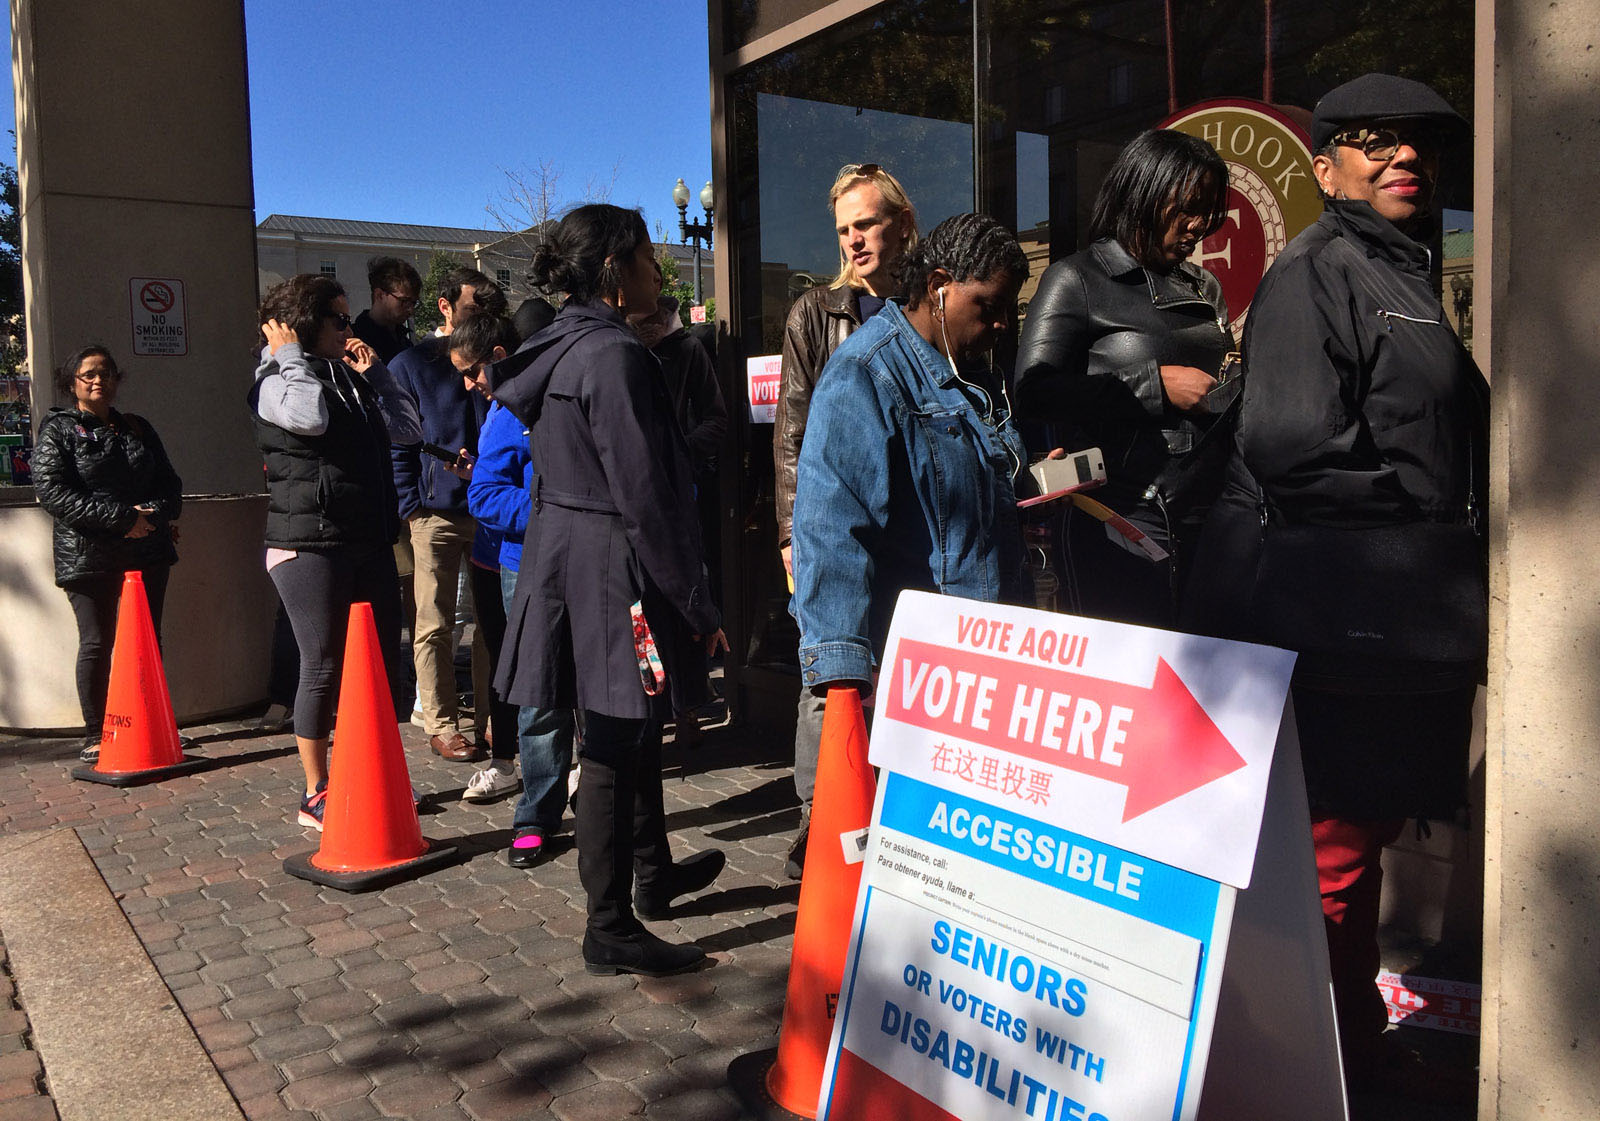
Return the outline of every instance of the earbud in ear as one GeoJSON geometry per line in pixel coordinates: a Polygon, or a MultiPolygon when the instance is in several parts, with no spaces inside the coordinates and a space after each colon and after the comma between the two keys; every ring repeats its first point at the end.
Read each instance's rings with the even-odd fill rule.
{"type": "Polygon", "coordinates": [[[941,286],[937,291],[937,298],[940,309],[943,310],[945,301],[945,289],[941,286]]]}

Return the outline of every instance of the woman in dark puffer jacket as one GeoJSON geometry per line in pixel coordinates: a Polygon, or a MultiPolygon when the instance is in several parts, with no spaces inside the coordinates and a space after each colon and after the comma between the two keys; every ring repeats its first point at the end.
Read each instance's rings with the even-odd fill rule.
{"type": "Polygon", "coordinates": [[[57,375],[57,389],[74,404],[72,408],[53,408],[40,427],[32,462],[36,497],[54,520],[53,545],[56,584],[65,590],[77,621],[79,640],[76,678],[86,737],[80,756],[86,762],[97,760],[122,582],[125,571],[140,571],[158,636],[170,566],[176,561],[176,524],[181,508],[181,482],[152,426],[142,418],[112,408],[122,375],[108,349],[91,345],[70,356],[57,375]]]}

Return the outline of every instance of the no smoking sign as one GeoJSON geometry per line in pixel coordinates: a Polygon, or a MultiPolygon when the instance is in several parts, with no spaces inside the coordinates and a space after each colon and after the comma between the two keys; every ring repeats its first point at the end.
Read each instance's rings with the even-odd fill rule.
{"type": "Polygon", "coordinates": [[[136,277],[129,280],[133,353],[137,356],[185,356],[187,351],[186,309],[183,282],[177,279],[136,277]]]}

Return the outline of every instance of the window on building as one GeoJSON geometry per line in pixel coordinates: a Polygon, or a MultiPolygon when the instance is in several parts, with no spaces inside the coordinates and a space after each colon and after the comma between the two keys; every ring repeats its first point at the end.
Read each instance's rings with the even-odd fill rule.
{"type": "Polygon", "coordinates": [[[1112,66],[1108,72],[1108,103],[1115,108],[1128,104],[1132,97],[1132,63],[1123,62],[1112,66]]]}
{"type": "Polygon", "coordinates": [[[495,281],[501,288],[509,290],[512,282],[511,277],[511,270],[505,268],[495,269],[495,281]]]}
{"type": "Polygon", "coordinates": [[[1046,124],[1056,124],[1062,121],[1066,115],[1066,87],[1062,85],[1054,85],[1046,88],[1045,95],[1044,115],[1046,124]]]}
{"type": "Polygon", "coordinates": [[[321,260],[319,270],[322,275],[337,277],[337,269],[336,262],[329,260],[321,260]]]}
{"type": "MultiPolygon", "coordinates": [[[[733,224],[738,331],[747,356],[779,354],[787,310],[798,295],[833,278],[840,268],[838,244],[827,206],[827,194],[843,164],[878,162],[898,178],[913,200],[920,228],[926,232],[946,217],[974,209],[973,9],[971,0],[914,0],[883,5],[839,24],[797,46],[766,57],[732,76],[729,103],[733,139],[730,195],[718,203],[733,224]]],[[[763,496],[760,557],[729,592],[748,627],[748,663],[775,667],[792,667],[798,635],[787,609],[789,594],[778,556],[772,507],[771,425],[751,427],[748,487],[763,496]]],[[[735,4],[754,18],[767,12],[768,4],[735,4]]],[[[771,14],[789,14],[799,3],[771,4],[771,14]]]]}

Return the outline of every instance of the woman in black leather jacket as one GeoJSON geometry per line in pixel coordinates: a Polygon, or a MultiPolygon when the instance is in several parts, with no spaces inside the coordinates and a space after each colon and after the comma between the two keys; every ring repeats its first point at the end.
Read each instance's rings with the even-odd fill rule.
{"type": "Polygon", "coordinates": [[[174,544],[182,484],[148,420],[112,409],[122,375],[108,349],[91,345],[71,356],[58,374],[57,389],[75,405],[69,409],[53,409],[41,425],[32,463],[36,497],[53,519],[53,548],[56,582],[69,597],[78,626],[77,684],[86,737],[80,756],[86,762],[96,761],[110,673],[112,649],[124,572],[141,572],[153,621],[158,634],[170,566],[178,559],[174,544]]]}
{"type": "Polygon", "coordinates": [[[1105,457],[1108,482],[1093,496],[1141,531],[1170,558],[1159,563],[1114,542],[1102,522],[1069,505],[1057,530],[1063,581],[1059,606],[1074,613],[1159,626],[1175,624],[1182,557],[1200,529],[1212,487],[1187,487],[1179,497],[1172,465],[1192,450],[1212,420],[1206,398],[1235,343],[1218,279],[1185,258],[1226,219],[1227,166],[1207,142],[1173,130],[1140,133],[1120,154],[1102,183],[1093,212],[1093,245],[1048,267],[1030,304],[1020,340],[1016,397],[1019,417],[1058,425],[1052,442],[1072,449],[1098,445],[1105,457]]]}

